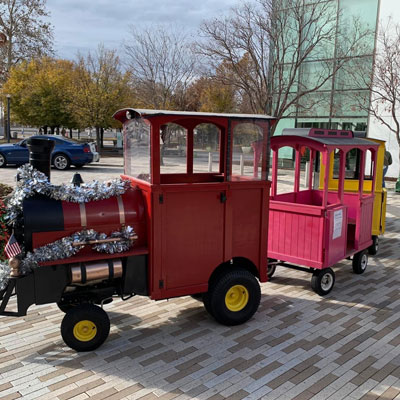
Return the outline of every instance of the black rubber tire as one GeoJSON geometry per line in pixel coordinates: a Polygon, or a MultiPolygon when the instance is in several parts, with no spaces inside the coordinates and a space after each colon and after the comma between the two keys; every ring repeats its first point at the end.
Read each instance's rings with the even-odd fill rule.
{"type": "Polygon", "coordinates": [[[269,264],[269,262],[275,262],[278,260],[272,259],[268,259],[267,274],[268,280],[271,280],[276,271],[276,264],[269,264]]]}
{"type": "Polygon", "coordinates": [[[60,310],[65,313],[66,313],[73,308],[77,306],[76,305],[61,303],[62,302],[58,302],[57,305],[60,310]]]}
{"type": "Polygon", "coordinates": [[[368,246],[368,253],[371,255],[375,255],[378,253],[379,249],[379,237],[373,234],[372,239],[373,242],[369,248],[368,246]]]}
{"type": "Polygon", "coordinates": [[[54,167],[58,170],[65,170],[69,169],[71,163],[69,158],[66,154],[62,153],[57,153],[53,158],[52,163],[54,167]]]}
{"type": "Polygon", "coordinates": [[[5,167],[7,165],[7,161],[5,156],[1,153],[0,154],[0,168],[5,167]]]}
{"type": "Polygon", "coordinates": [[[211,308],[210,291],[203,293],[202,299],[203,301],[204,306],[208,314],[214,317],[213,313],[211,308]]]}
{"type": "Polygon", "coordinates": [[[208,295],[209,307],[214,318],[220,323],[229,326],[238,325],[247,321],[252,317],[259,307],[261,296],[261,291],[260,286],[256,278],[249,271],[242,269],[235,269],[227,272],[220,276],[211,287],[208,295]],[[243,307],[238,310],[231,311],[226,304],[226,294],[235,287],[244,287],[247,298],[244,302],[243,307]]]}
{"type": "Polygon", "coordinates": [[[311,280],[311,286],[314,291],[321,296],[324,296],[330,293],[334,286],[335,280],[335,275],[334,271],[330,268],[319,270],[314,270],[311,280]]]}
{"type": "Polygon", "coordinates": [[[110,329],[110,322],[107,313],[100,307],[90,304],[82,304],[84,305],[75,306],[68,310],[63,319],[61,325],[61,334],[63,339],[67,346],[79,352],[92,351],[101,346],[108,337],[110,329]],[[77,324],[84,321],[88,321],[95,326],[96,332],[94,337],[86,340],[81,340],[75,335],[74,331],[77,324]]]}
{"type": "Polygon", "coordinates": [[[353,271],[356,274],[360,274],[364,273],[367,267],[368,263],[368,255],[366,250],[362,250],[364,251],[359,252],[354,255],[352,263],[353,271]]]}

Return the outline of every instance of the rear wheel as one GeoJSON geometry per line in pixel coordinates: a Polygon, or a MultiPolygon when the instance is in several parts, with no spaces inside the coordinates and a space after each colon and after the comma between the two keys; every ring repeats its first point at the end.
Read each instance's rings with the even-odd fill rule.
{"type": "Polygon", "coordinates": [[[61,324],[61,334],[64,341],[69,347],[79,352],[96,350],[95,349],[102,345],[109,335],[110,323],[107,313],[100,307],[90,304],[85,304],[70,308],[66,313],[61,324]]]}
{"type": "Polygon", "coordinates": [[[335,281],[335,276],[334,272],[331,268],[327,268],[322,270],[314,270],[311,281],[311,286],[314,291],[321,296],[327,295],[333,288],[335,281]]]}
{"type": "Polygon", "coordinates": [[[5,167],[7,164],[6,159],[4,155],[0,153],[0,168],[3,167],[5,167]]]}
{"type": "Polygon", "coordinates": [[[204,297],[205,307],[210,309],[210,312],[219,323],[230,326],[242,324],[250,319],[258,309],[260,303],[261,295],[260,285],[255,277],[249,271],[242,269],[236,269],[227,272],[220,276],[218,280],[214,282],[209,291],[204,297]]]}
{"type": "Polygon", "coordinates": [[[64,154],[58,154],[54,156],[53,160],[53,164],[56,169],[61,170],[65,170],[69,168],[70,166],[70,161],[68,157],[64,154]]]}
{"type": "Polygon", "coordinates": [[[357,274],[361,274],[364,273],[367,267],[368,263],[368,257],[367,252],[368,251],[364,250],[360,252],[355,254],[352,262],[353,272],[357,274]]]}
{"type": "Polygon", "coordinates": [[[379,249],[379,237],[375,235],[373,235],[372,238],[373,243],[371,245],[368,249],[368,253],[371,255],[376,255],[378,253],[379,249]]]}

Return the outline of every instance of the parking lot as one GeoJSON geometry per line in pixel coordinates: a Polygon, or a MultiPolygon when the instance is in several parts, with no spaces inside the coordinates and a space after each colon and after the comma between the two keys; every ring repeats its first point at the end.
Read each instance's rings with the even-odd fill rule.
{"type": "MultiPolygon", "coordinates": [[[[63,314],[56,305],[32,306],[23,318],[0,317],[0,399],[126,399],[277,399],[400,399],[400,260],[400,196],[391,190],[388,197],[387,231],[381,241],[381,249],[377,256],[370,257],[367,271],[361,275],[352,274],[351,261],[345,260],[335,265],[336,283],[332,292],[324,299],[311,290],[308,273],[279,268],[271,282],[263,284],[260,308],[253,318],[243,325],[232,327],[218,325],[206,312],[201,302],[185,297],[157,302],[139,296],[127,301],[117,300],[105,306],[111,320],[111,335],[102,347],[91,353],[76,353],[64,345],[59,329],[63,314]]],[[[100,162],[78,170],[86,182],[93,179],[103,180],[118,177],[122,170],[122,158],[103,158],[100,162]]],[[[52,183],[69,182],[76,168],[65,171],[52,171],[52,183]]],[[[13,184],[16,168],[9,167],[0,170],[0,182],[13,184]]]]}
{"type": "MultiPolygon", "coordinates": [[[[59,171],[53,168],[51,170],[51,182],[55,184],[70,183],[75,171],[80,173],[85,183],[95,179],[101,181],[117,178],[123,173],[123,157],[102,157],[99,162],[92,163],[80,168],[71,167],[71,168],[65,171],[59,171]]],[[[0,169],[0,183],[9,184],[7,185],[15,186],[15,177],[18,169],[14,166],[7,166],[7,167],[0,169]]]]}

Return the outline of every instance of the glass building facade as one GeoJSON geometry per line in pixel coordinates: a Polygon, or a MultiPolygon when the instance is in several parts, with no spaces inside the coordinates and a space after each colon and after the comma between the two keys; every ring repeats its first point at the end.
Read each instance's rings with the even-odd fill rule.
{"type": "Polygon", "coordinates": [[[366,104],[370,101],[370,93],[368,89],[355,84],[347,70],[354,68],[359,68],[361,62],[372,75],[373,62],[376,43],[376,32],[378,23],[380,0],[327,0],[331,5],[332,13],[336,13],[336,18],[330,23],[335,24],[336,39],[324,44],[324,48],[315,50],[302,64],[298,74],[298,84],[292,90],[304,90],[315,86],[315,80],[320,78],[324,73],[331,76],[318,90],[300,98],[296,105],[292,107],[280,121],[276,130],[276,134],[280,133],[282,129],[298,127],[306,128],[310,127],[340,129],[367,130],[368,112],[359,107],[360,100],[366,104]],[[366,32],[355,48],[344,53],[347,38],[354,37],[357,30],[366,32]],[[345,61],[345,66],[334,73],[338,64],[345,61]],[[326,70],[332,70],[327,74],[326,70]],[[354,100],[356,95],[358,101],[354,100]]]}

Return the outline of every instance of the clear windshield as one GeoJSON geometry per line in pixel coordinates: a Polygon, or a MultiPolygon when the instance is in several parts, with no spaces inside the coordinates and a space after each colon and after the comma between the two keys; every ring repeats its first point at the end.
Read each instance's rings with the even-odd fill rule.
{"type": "Polygon", "coordinates": [[[141,118],[137,118],[125,123],[124,128],[124,168],[125,174],[145,181],[150,182],[151,178],[151,172],[150,167],[151,163],[150,148],[150,126],[141,118]]]}

